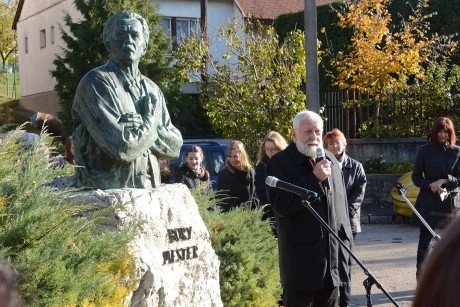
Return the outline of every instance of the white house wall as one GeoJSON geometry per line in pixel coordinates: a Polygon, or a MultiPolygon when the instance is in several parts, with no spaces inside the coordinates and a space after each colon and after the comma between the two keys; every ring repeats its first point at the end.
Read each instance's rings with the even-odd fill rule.
{"type": "MultiPolygon", "coordinates": [[[[233,0],[220,0],[214,1],[208,0],[208,38],[211,43],[210,51],[213,55],[214,59],[221,60],[225,50],[224,42],[218,40],[218,29],[223,26],[227,25],[231,20],[235,19],[242,20],[241,12],[238,10],[233,0]]],[[[201,18],[200,0],[157,0],[155,2],[158,8],[159,15],[168,17],[201,18]]]]}
{"type": "Polygon", "coordinates": [[[56,93],[54,91],[54,87],[56,83],[55,79],[51,77],[50,71],[54,67],[52,63],[56,54],[60,53],[63,46],[60,34],[60,24],[63,24],[63,17],[67,11],[75,18],[80,18],[80,14],[74,6],[72,0],[25,0],[20,17],[17,23],[17,33],[19,48],[19,73],[21,85],[21,104],[26,108],[35,111],[47,112],[55,115],[58,105],[56,93]],[[46,38],[46,47],[40,47],[40,35],[41,30],[45,30],[46,38]],[[51,30],[54,26],[54,43],[51,43],[51,30]],[[26,53],[25,42],[27,36],[28,51],[26,53]]]}

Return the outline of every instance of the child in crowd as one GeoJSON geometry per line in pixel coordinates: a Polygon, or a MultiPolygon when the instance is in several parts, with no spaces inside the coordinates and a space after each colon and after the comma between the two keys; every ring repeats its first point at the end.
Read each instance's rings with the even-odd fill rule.
{"type": "Polygon", "coordinates": [[[186,161],[177,167],[175,174],[175,182],[185,184],[190,189],[191,189],[203,184],[211,187],[210,182],[210,175],[208,171],[202,163],[204,158],[203,151],[201,147],[196,145],[192,145],[187,149],[186,154],[186,161]]]}

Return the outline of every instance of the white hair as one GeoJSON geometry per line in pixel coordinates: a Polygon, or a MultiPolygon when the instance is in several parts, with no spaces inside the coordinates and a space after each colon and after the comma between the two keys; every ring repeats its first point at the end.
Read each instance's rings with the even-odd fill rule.
{"type": "Polygon", "coordinates": [[[322,129],[323,127],[323,121],[319,114],[316,113],[312,111],[307,110],[299,112],[294,118],[293,123],[293,128],[297,133],[301,122],[307,120],[311,120],[319,123],[322,129]]]}

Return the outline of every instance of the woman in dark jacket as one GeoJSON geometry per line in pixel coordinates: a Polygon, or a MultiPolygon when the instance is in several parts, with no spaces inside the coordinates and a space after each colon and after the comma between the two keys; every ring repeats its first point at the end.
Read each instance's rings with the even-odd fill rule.
{"type": "Polygon", "coordinates": [[[242,142],[238,141],[232,141],[227,148],[227,154],[226,165],[219,174],[218,179],[218,191],[220,192],[221,200],[219,205],[224,212],[236,207],[243,205],[250,209],[258,205],[258,201],[256,195],[254,183],[255,177],[255,172],[250,163],[246,151],[242,142]]]}
{"type": "Polygon", "coordinates": [[[203,159],[203,151],[201,147],[196,145],[192,145],[187,149],[186,154],[186,162],[181,164],[176,170],[175,177],[175,182],[184,184],[190,189],[195,188],[200,185],[207,185],[210,189],[210,175],[202,163],[203,159]]]}
{"type": "Polygon", "coordinates": [[[265,182],[266,176],[266,165],[273,155],[286,148],[287,147],[287,143],[283,137],[279,133],[275,131],[271,131],[266,134],[259,148],[258,157],[255,170],[255,183],[256,193],[260,203],[260,206],[263,206],[264,214],[263,212],[262,220],[270,219],[273,233],[276,237],[275,217],[267,195],[265,182]]]}
{"type": "MultiPolygon", "coordinates": [[[[428,137],[429,142],[418,149],[412,177],[412,179],[415,185],[420,188],[415,207],[432,229],[434,229],[447,219],[451,220],[459,209],[458,187],[460,183],[460,147],[455,145],[456,141],[455,131],[451,120],[446,117],[441,117],[436,120],[428,137]]],[[[417,278],[420,272],[420,269],[425,258],[431,248],[432,234],[421,224],[420,231],[419,242],[417,252],[417,278]]],[[[414,221],[420,222],[415,214],[414,221]]]]}

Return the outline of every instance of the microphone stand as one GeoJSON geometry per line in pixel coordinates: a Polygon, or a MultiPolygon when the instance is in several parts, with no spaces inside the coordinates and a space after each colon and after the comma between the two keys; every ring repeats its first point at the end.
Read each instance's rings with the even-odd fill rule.
{"type": "Polygon", "coordinates": [[[406,194],[409,192],[404,188],[404,184],[403,184],[399,182],[394,185],[394,187],[400,196],[402,196],[407,204],[412,210],[414,214],[416,214],[419,219],[431,234],[436,242],[440,241],[441,237],[437,234],[435,232],[429,225],[426,221],[411,203],[407,197],[406,194]]]}
{"type": "MultiPolygon", "coordinates": [[[[350,249],[338,236],[330,227],[324,220],[314,209],[310,204],[309,199],[302,199],[302,202],[307,209],[311,212],[320,223],[329,233],[333,235],[336,240],[346,249],[349,254],[363,270],[365,275],[368,276],[363,282],[363,284],[366,290],[367,306],[370,307],[372,306],[371,293],[371,289],[374,284],[381,290],[394,305],[399,307],[399,305],[387,291],[383,287],[377,280],[374,276],[359,260],[350,249]]],[[[318,199],[317,197],[313,202],[318,199]]]]}

